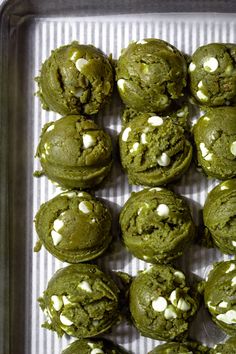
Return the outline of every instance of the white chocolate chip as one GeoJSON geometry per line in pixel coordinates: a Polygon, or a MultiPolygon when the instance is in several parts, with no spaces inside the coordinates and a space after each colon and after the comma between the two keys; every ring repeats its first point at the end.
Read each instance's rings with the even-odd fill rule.
{"type": "Polygon", "coordinates": [[[129,128],[128,126],[123,132],[122,137],[122,141],[126,141],[125,142],[128,140],[129,134],[131,130],[130,126],[129,128]]]}
{"type": "Polygon", "coordinates": [[[161,154],[157,159],[158,164],[161,166],[165,167],[169,165],[171,160],[170,159],[170,158],[165,152],[161,154]]]}
{"type": "Polygon", "coordinates": [[[87,281],[82,281],[82,282],[78,284],[78,287],[83,290],[88,292],[92,292],[92,289],[90,285],[87,281]]]}
{"type": "Polygon", "coordinates": [[[77,193],[78,197],[82,197],[86,195],[85,194],[84,192],[78,192],[78,195],[77,193]]]}
{"type": "Polygon", "coordinates": [[[73,95],[78,98],[79,98],[83,95],[84,91],[84,89],[82,88],[78,88],[74,93],[73,91],[73,95]]]}
{"type": "Polygon", "coordinates": [[[236,311],[234,310],[230,310],[223,314],[220,314],[216,316],[217,320],[221,321],[227,324],[235,324],[236,322],[236,311]]]}
{"type": "Polygon", "coordinates": [[[142,44],[147,44],[148,42],[143,39],[136,42],[138,44],[144,45],[142,44]]]}
{"type": "Polygon", "coordinates": [[[201,81],[203,80],[199,81],[198,85],[197,85],[199,89],[200,87],[200,90],[203,86],[203,82],[201,81]]]}
{"type": "Polygon", "coordinates": [[[94,219],[93,217],[91,220],[91,223],[95,223],[96,221],[95,217],[94,219]]]}
{"type": "Polygon", "coordinates": [[[52,125],[48,126],[48,129],[47,127],[46,132],[50,132],[51,131],[55,128],[55,124],[50,124],[52,125]]]}
{"type": "Polygon", "coordinates": [[[71,304],[71,303],[68,298],[67,296],[63,295],[62,298],[62,300],[65,306],[71,304]]]}
{"type": "Polygon", "coordinates": [[[166,309],[164,313],[164,317],[168,320],[170,319],[177,318],[177,314],[173,306],[171,305],[169,305],[166,309]]]}
{"type": "Polygon", "coordinates": [[[227,308],[228,304],[229,303],[225,301],[221,301],[223,302],[220,302],[218,306],[222,308],[227,308]]]}
{"type": "Polygon", "coordinates": [[[43,152],[41,155],[41,158],[45,159],[46,157],[46,156],[43,152]]]}
{"type": "Polygon", "coordinates": [[[104,354],[104,351],[98,348],[94,348],[91,352],[91,354],[104,354]]]}
{"type": "Polygon", "coordinates": [[[74,51],[76,52],[73,52],[72,57],[71,55],[70,60],[74,62],[78,54],[78,51],[74,51]]]}
{"type": "Polygon", "coordinates": [[[167,302],[165,298],[161,296],[157,298],[158,299],[152,301],[152,306],[155,311],[159,312],[163,312],[167,307],[167,302]]]}
{"type": "Polygon", "coordinates": [[[169,298],[171,303],[175,306],[177,306],[177,290],[173,290],[175,291],[172,291],[169,298]]]}
{"type": "Polygon", "coordinates": [[[80,58],[76,60],[75,65],[78,71],[81,71],[84,66],[88,64],[88,60],[87,60],[83,58],[80,58]]]}
{"type": "Polygon", "coordinates": [[[61,314],[60,316],[60,320],[63,325],[70,326],[74,323],[73,322],[65,316],[61,314]]]}
{"type": "Polygon", "coordinates": [[[132,145],[134,146],[130,149],[131,154],[132,153],[138,150],[139,144],[140,143],[136,142],[132,145]]]}
{"type": "Polygon", "coordinates": [[[53,227],[56,232],[57,232],[64,226],[64,222],[62,220],[58,219],[56,219],[53,224],[53,227]]]}
{"type": "Polygon", "coordinates": [[[230,152],[235,156],[236,156],[236,141],[235,141],[231,144],[230,148],[230,152]]]}
{"type": "Polygon", "coordinates": [[[93,326],[98,326],[99,322],[98,320],[95,320],[92,322],[93,326]]]}
{"type": "Polygon", "coordinates": [[[157,116],[152,116],[148,118],[148,123],[152,125],[153,126],[161,126],[163,123],[163,119],[161,117],[157,116]]]}
{"type": "Polygon", "coordinates": [[[231,282],[231,286],[235,286],[236,284],[236,276],[232,278],[231,282]]]}
{"type": "Polygon", "coordinates": [[[204,116],[203,120],[208,121],[210,121],[210,118],[206,116],[204,116]]]}
{"type": "Polygon", "coordinates": [[[169,207],[165,204],[159,204],[156,210],[158,215],[162,217],[167,217],[169,214],[169,207]]]}
{"type": "Polygon", "coordinates": [[[196,93],[196,94],[199,99],[199,100],[204,101],[208,101],[209,97],[208,99],[208,95],[207,97],[201,90],[198,90],[196,93]]]}
{"type": "Polygon", "coordinates": [[[189,71],[192,72],[196,69],[196,66],[192,61],[189,66],[189,71]]]}
{"type": "Polygon", "coordinates": [[[208,154],[203,158],[207,161],[211,161],[212,159],[213,154],[212,153],[210,153],[208,154]]]}
{"type": "Polygon", "coordinates": [[[92,343],[93,342],[88,342],[87,345],[91,348],[93,349],[94,348],[96,344],[92,343]]]}
{"type": "Polygon", "coordinates": [[[76,192],[64,192],[66,193],[62,193],[61,196],[68,196],[66,197],[70,198],[76,197],[76,192]]]}
{"type": "Polygon", "coordinates": [[[144,133],[142,133],[141,136],[141,143],[143,144],[147,144],[146,134],[144,133]]]}
{"type": "Polygon", "coordinates": [[[53,304],[53,308],[57,311],[58,311],[62,308],[63,304],[62,299],[55,295],[52,295],[51,298],[53,304]]]}
{"type": "Polygon", "coordinates": [[[91,212],[91,210],[92,206],[90,202],[86,201],[81,201],[83,202],[80,202],[78,207],[81,212],[85,214],[87,214],[91,212]]]}
{"type": "Polygon", "coordinates": [[[148,190],[151,191],[157,191],[158,192],[162,190],[162,188],[158,187],[154,187],[148,190]]]}
{"type": "Polygon", "coordinates": [[[185,113],[184,111],[179,111],[181,112],[177,112],[177,117],[182,117],[186,114],[185,113]]]}
{"type": "Polygon", "coordinates": [[[177,308],[181,310],[182,311],[186,311],[190,310],[191,306],[190,305],[187,301],[182,298],[180,298],[177,304],[177,308]]]}
{"type": "Polygon", "coordinates": [[[234,247],[236,247],[236,241],[232,241],[233,248],[234,247]]]}
{"type": "Polygon", "coordinates": [[[213,57],[208,58],[204,63],[203,66],[205,71],[209,72],[213,72],[218,68],[219,64],[217,59],[213,57]]]}
{"type": "Polygon", "coordinates": [[[120,79],[117,81],[117,85],[119,89],[119,90],[124,91],[125,80],[124,79],[120,79]]]}
{"type": "Polygon", "coordinates": [[[180,279],[184,279],[183,280],[185,279],[185,275],[180,271],[176,271],[175,270],[174,275],[180,279]]]}
{"type": "Polygon", "coordinates": [[[214,310],[216,309],[216,306],[212,305],[210,300],[207,304],[208,308],[214,310]]]}
{"type": "Polygon", "coordinates": [[[205,144],[206,143],[200,143],[199,147],[201,151],[202,156],[203,158],[208,155],[209,151],[206,147],[205,144]]]}
{"type": "Polygon", "coordinates": [[[82,138],[83,140],[83,145],[84,149],[90,148],[91,147],[95,145],[96,143],[95,139],[90,135],[88,134],[84,134],[82,138]]]}
{"type": "Polygon", "coordinates": [[[56,246],[60,243],[62,239],[62,235],[57,232],[54,230],[51,231],[51,235],[53,242],[54,246],[56,246]]]}
{"type": "Polygon", "coordinates": [[[231,263],[228,269],[225,273],[228,273],[234,270],[235,270],[236,267],[234,263],[231,263]]]}

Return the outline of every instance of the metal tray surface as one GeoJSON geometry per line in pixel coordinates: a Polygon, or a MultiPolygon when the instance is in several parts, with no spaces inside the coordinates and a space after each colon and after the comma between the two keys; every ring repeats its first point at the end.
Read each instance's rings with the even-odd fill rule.
{"type": "MultiPolygon", "coordinates": [[[[59,339],[56,334],[41,328],[44,317],[37,303],[37,298],[41,295],[53,273],[64,264],[56,260],[43,249],[39,254],[33,254],[33,247],[37,238],[32,221],[41,203],[49,199],[60,191],[45,178],[33,179],[32,172],[40,167],[33,156],[37,146],[41,129],[44,123],[58,118],[57,113],[42,111],[38,98],[33,96],[36,89],[34,78],[38,73],[42,62],[49,56],[52,49],[75,40],[97,46],[107,54],[112,53],[114,58],[118,58],[122,48],[127,46],[130,41],[150,37],[161,38],[168,41],[184,52],[190,54],[200,45],[211,42],[236,42],[236,3],[232,1],[110,1],[74,0],[64,1],[9,0],[0,2],[0,128],[0,354],[59,354],[71,340],[67,338],[59,339]]],[[[114,221],[113,226],[114,242],[112,254],[106,254],[97,261],[105,271],[122,270],[134,275],[149,265],[131,256],[124,248],[118,239],[118,217],[120,209],[132,191],[141,188],[128,185],[127,178],[123,173],[118,162],[116,140],[121,128],[120,115],[122,106],[116,93],[112,101],[96,119],[112,136],[114,144],[114,156],[116,160],[110,178],[104,187],[96,192],[97,196],[105,199],[112,209],[114,221]]],[[[174,185],[174,190],[187,197],[196,223],[199,223],[199,213],[203,205],[207,194],[218,181],[204,177],[193,165],[187,174],[174,185]]],[[[193,244],[183,258],[179,261],[179,265],[188,275],[190,279],[196,275],[204,279],[213,261],[229,258],[215,249],[206,249],[193,244]]],[[[135,354],[145,354],[159,342],[140,336],[134,327],[123,322],[112,330],[107,336],[135,354]]],[[[214,345],[225,337],[215,326],[202,308],[190,329],[192,337],[210,345],[214,345]]]]}

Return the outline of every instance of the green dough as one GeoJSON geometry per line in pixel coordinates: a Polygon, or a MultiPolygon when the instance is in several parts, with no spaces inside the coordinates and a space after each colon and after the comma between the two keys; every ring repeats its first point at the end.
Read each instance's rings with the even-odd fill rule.
{"type": "Polygon", "coordinates": [[[198,301],[197,297],[186,284],[185,275],[181,272],[169,266],[161,265],[154,265],[149,269],[139,273],[139,274],[133,281],[130,288],[130,309],[134,324],[141,333],[143,335],[154,339],[171,341],[172,339],[180,340],[186,337],[189,324],[189,322],[197,310],[198,306],[198,301]]]}
{"type": "Polygon", "coordinates": [[[74,342],[67,348],[61,353],[64,354],[127,354],[127,352],[119,346],[116,345],[110,341],[106,339],[89,340],[83,339],[81,339],[74,342]]]}
{"type": "Polygon", "coordinates": [[[118,310],[119,292],[118,288],[111,278],[104,274],[96,265],[86,264],[77,264],[68,266],[57,271],[49,282],[47,288],[44,292],[43,297],[39,298],[40,306],[47,317],[47,321],[44,323],[43,327],[57,332],[59,336],[66,334],[80,338],[92,337],[107,331],[111,326],[117,322],[119,314],[118,310]]]}
{"type": "Polygon", "coordinates": [[[208,195],[204,206],[203,213],[204,224],[211,234],[215,244],[223,253],[236,255],[236,179],[223,182],[215,187],[208,195]]]}
{"type": "Polygon", "coordinates": [[[113,89],[114,74],[111,62],[105,54],[100,50],[91,45],[82,45],[75,41],[68,45],[65,45],[51,52],[50,56],[42,65],[40,76],[36,78],[39,88],[37,93],[41,100],[43,108],[47,110],[51,110],[60,113],[61,115],[74,114],[85,114],[92,115],[98,112],[111,94],[113,89]]]}
{"type": "Polygon", "coordinates": [[[193,128],[194,137],[197,153],[198,164],[202,167],[207,176],[217,178],[222,180],[232,178],[236,176],[236,107],[220,107],[207,110],[205,114],[200,118],[193,128]]]}
{"type": "Polygon", "coordinates": [[[167,109],[174,100],[178,99],[183,95],[182,91],[186,84],[187,68],[184,56],[173,46],[163,40],[157,39],[144,39],[144,40],[130,43],[128,47],[124,49],[117,63],[116,76],[119,93],[124,103],[128,106],[138,111],[145,112],[161,112],[167,109]]]}
{"type": "Polygon", "coordinates": [[[92,188],[101,183],[110,171],[112,163],[112,145],[110,136],[91,120],[87,120],[83,116],[75,115],[70,115],[45,125],[42,131],[36,155],[40,160],[44,173],[48,178],[66,188],[77,188],[81,189],[92,188]]]}
{"type": "Polygon", "coordinates": [[[189,66],[190,90],[196,101],[202,105],[211,106],[222,106],[236,102],[236,44],[228,44],[212,43],[199,47],[192,56],[192,61],[189,66]]]}
{"type": "Polygon", "coordinates": [[[177,343],[179,342],[172,342],[160,345],[155,348],[150,352],[147,354],[180,354],[184,353],[189,354],[195,354],[210,353],[210,349],[195,342],[177,343]]]}
{"type": "Polygon", "coordinates": [[[46,203],[42,204],[36,216],[35,221],[36,230],[40,240],[47,250],[53,255],[62,261],[70,263],[75,263],[87,261],[96,258],[106,250],[111,240],[111,216],[107,208],[98,200],[93,197],[89,194],[84,192],[69,191],[60,194],[46,203]]]}
{"type": "Polygon", "coordinates": [[[182,255],[187,247],[194,237],[195,233],[195,228],[189,208],[183,198],[167,189],[162,189],[158,188],[145,189],[136,193],[133,192],[121,211],[120,218],[120,222],[123,240],[126,246],[133,255],[148,262],[155,263],[167,263],[182,255]]]}
{"type": "Polygon", "coordinates": [[[219,344],[212,350],[211,354],[236,354],[236,336],[230,338],[223,344],[219,344]]]}
{"type": "Polygon", "coordinates": [[[141,113],[129,121],[123,128],[119,136],[120,156],[122,165],[124,169],[128,173],[129,183],[134,184],[139,184],[149,186],[159,186],[173,181],[177,179],[187,171],[191,162],[192,156],[192,147],[185,135],[185,130],[170,117],[161,117],[153,115],[149,113],[141,113]]]}
{"type": "Polygon", "coordinates": [[[211,315],[214,322],[229,335],[235,335],[236,333],[236,267],[236,260],[227,261],[216,263],[211,271],[205,284],[204,297],[205,303],[211,315]]]}

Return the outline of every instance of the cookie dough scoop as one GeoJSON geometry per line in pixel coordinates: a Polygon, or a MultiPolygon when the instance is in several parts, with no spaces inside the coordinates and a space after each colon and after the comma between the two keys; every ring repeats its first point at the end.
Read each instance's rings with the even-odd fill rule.
{"type": "Polygon", "coordinates": [[[42,107],[47,110],[52,110],[62,115],[75,114],[81,114],[92,115],[98,113],[113,91],[114,77],[111,61],[101,50],[91,45],[80,44],[75,41],[70,44],[62,46],[52,51],[50,56],[42,65],[40,75],[35,79],[38,83],[39,89],[37,93],[42,103],[42,107]]]}
{"type": "Polygon", "coordinates": [[[133,192],[123,207],[120,214],[120,223],[123,241],[130,252],[138,258],[151,263],[168,263],[181,256],[190,244],[195,235],[195,227],[189,207],[182,197],[167,189],[156,187],[157,188],[145,189],[136,193],[133,192]]]}
{"type": "Polygon", "coordinates": [[[210,271],[209,275],[205,284],[204,297],[205,304],[209,311],[211,315],[213,321],[224,331],[228,334],[232,336],[236,335],[236,269],[236,260],[231,260],[229,261],[225,261],[219,262],[214,264],[214,268],[210,271]]]}
{"type": "Polygon", "coordinates": [[[79,115],[71,115],[62,118],[54,122],[47,123],[44,127],[42,131],[36,155],[39,159],[44,173],[49,179],[67,189],[82,189],[93,188],[101,183],[110,171],[112,163],[112,145],[110,136],[93,121],[79,115]]]}
{"type": "Polygon", "coordinates": [[[186,85],[187,73],[187,67],[185,59],[181,52],[174,46],[160,39],[149,38],[135,42],[131,42],[127,48],[123,50],[117,64],[116,73],[117,85],[120,96],[124,104],[140,112],[162,112],[168,108],[176,100],[183,96],[183,90],[186,85]]]}
{"type": "Polygon", "coordinates": [[[114,354],[128,354],[124,349],[110,341],[111,340],[103,339],[92,340],[90,339],[79,339],[81,340],[77,340],[71,344],[64,350],[63,350],[62,354],[114,354]]]}
{"type": "Polygon", "coordinates": [[[42,204],[35,218],[35,225],[39,240],[52,255],[62,261],[70,263],[77,263],[91,260],[102,254],[107,248],[111,240],[111,214],[105,205],[99,200],[87,193],[74,191],[68,191],[60,194],[47,202],[42,204]]]}
{"type": "Polygon", "coordinates": [[[208,194],[203,210],[203,218],[206,228],[210,233],[213,239],[214,243],[223,253],[236,255],[236,178],[231,180],[225,181],[219,184],[208,194]]]}
{"type": "Polygon", "coordinates": [[[113,280],[102,272],[96,265],[86,264],[77,264],[60,269],[56,272],[49,282],[47,288],[44,292],[42,297],[38,300],[42,309],[47,317],[47,321],[42,326],[46,328],[55,331],[60,336],[66,334],[74,337],[83,338],[94,337],[106,331],[117,322],[119,315],[119,291],[113,280]]]}
{"type": "Polygon", "coordinates": [[[229,179],[236,176],[236,107],[219,107],[217,108],[207,109],[206,113],[197,121],[193,128],[193,132],[197,156],[198,165],[203,169],[204,173],[208,176],[223,180],[229,179]]]}
{"type": "Polygon", "coordinates": [[[190,289],[186,283],[185,275],[181,272],[169,266],[161,265],[153,265],[150,269],[140,272],[133,281],[130,288],[130,309],[133,322],[136,327],[140,332],[144,336],[159,340],[169,341],[178,340],[182,340],[186,337],[189,324],[198,307],[198,300],[196,294],[190,289]]]}

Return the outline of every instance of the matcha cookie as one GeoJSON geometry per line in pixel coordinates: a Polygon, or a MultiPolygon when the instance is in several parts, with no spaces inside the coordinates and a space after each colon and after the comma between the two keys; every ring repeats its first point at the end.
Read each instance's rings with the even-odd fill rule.
{"type": "Polygon", "coordinates": [[[213,240],[215,244],[223,253],[236,255],[236,179],[223,182],[215,187],[208,195],[203,209],[203,218],[207,231],[209,231],[212,236],[213,240]]]}
{"type": "Polygon", "coordinates": [[[111,278],[104,274],[97,266],[89,264],[78,264],[68,266],[57,271],[49,282],[47,288],[44,292],[43,297],[38,300],[42,309],[47,317],[47,321],[44,323],[43,327],[57,332],[59,336],[66,334],[80,338],[92,337],[100,334],[108,330],[111,326],[117,322],[119,314],[118,309],[119,291],[116,285],[111,278]]]}
{"type": "Polygon", "coordinates": [[[216,345],[212,351],[211,350],[211,354],[236,354],[236,336],[230,338],[224,343],[216,345]]]}
{"type": "Polygon", "coordinates": [[[45,125],[42,131],[36,155],[40,160],[44,173],[48,178],[66,188],[76,188],[81,189],[92,188],[101,183],[108,174],[111,168],[112,160],[112,145],[110,136],[91,120],[87,120],[83,116],[75,115],[70,115],[45,125]]]}
{"type": "Polygon", "coordinates": [[[192,147],[185,135],[185,131],[181,126],[177,124],[169,117],[154,116],[149,113],[141,113],[125,125],[119,136],[120,156],[122,165],[125,171],[127,171],[130,184],[137,184],[149,186],[157,186],[166,184],[177,179],[185,173],[189,167],[192,157],[192,147]]]}
{"type": "Polygon", "coordinates": [[[61,353],[64,354],[115,354],[127,354],[127,352],[120,347],[116,345],[110,341],[106,339],[99,339],[95,340],[87,339],[89,340],[83,339],[81,339],[74,342],[67,348],[61,353]]]}
{"type": "Polygon", "coordinates": [[[160,345],[155,348],[150,352],[147,354],[180,354],[184,353],[189,354],[195,354],[210,353],[210,349],[195,342],[177,343],[179,342],[172,342],[160,345]]]}
{"type": "Polygon", "coordinates": [[[188,68],[190,81],[190,90],[196,101],[202,105],[211,106],[222,106],[236,102],[236,44],[228,44],[212,43],[199,47],[192,56],[192,60],[188,68]]]}
{"type": "Polygon", "coordinates": [[[116,75],[118,89],[122,100],[128,106],[138,111],[145,112],[161,112],[167,109],[173,101],[183,96],[182,90],[186,85],[187,67],[184,56],[172,45],[162,40],[161,39],[146,39],[136,42],[131,42],[127,48],[123,50],[121,55],[117,62],[116,75]]]}
{"type": "Polygon", "coordinates": [[[82,45],[75,41],[68,45],[65,45],[51,52],[50,56],[42,65],[40,76],[36,78],[39,88],[37,93],[41,100],[43,108],[47,110],[51,110],[57,112],[62,115],[73,114],[85,114],[92,115],[98,112],[111,94],[113,89],[114,74],[111,62],[105,54],[100,50],[91,45],[82,45]]]}
{"type": "Polygon", "coordinates": [[[218,107],[220,108],[209,109],[198,121],[193,127],[193,131],[197,154],[198,164],[200,165],[207,176],[217,178],[222,180],[232,178],[236,176],[236,107],[218,107]]]}
{"type": "Polygon", "coordinates": [[[236,333],[236,267],[236,260],[229,260],[231,261],[220,262],[215,264],[213,269],[209,274],[208,278],[205,284],[204,295],[204,300],[207,307],[211,315],[214,322],[229,335],[235,335],[236,333]]]}
{"type": "Polygon", "coordinates": [[[75,263],[87,261],[95,258],[102,254],[108,246],[111,240],[111,215],[107,208],[98,200],[89,194],[84,192],[69,191],[60,194],[46,203],[42,204],[36,216],[35,221],[36,230],[40,241],[50,253],[62,261],[70,263],[75,263]]]}
{"type": "Polygon", "coordinates": [[[162,189],[158,188],[145,189],[136,193],[133,192],[121,211],[120,218],[120,222],[123,240],[126,246],[133,255],[141,259],[151,263],[167,263],[182,255],[187,247],[194,237],[195,233],[195,228],[189,208],[183,198],[167,189],[162,189]]]}
{"type": "Polygon", "coordinates": [[[161,265],[156,265],[147,270],[141,272],[133,281],[130,288],[130,309],[134,324],[143,336],[149,337],[154,339],[170,341],[174,339],[182,339],[186,336],[190,320],[197,310],[198,306],[198,301],[195,294],[192,293],[190,289],[186,284],[185,275],[181,272],[169,266],[161,265]]]}

